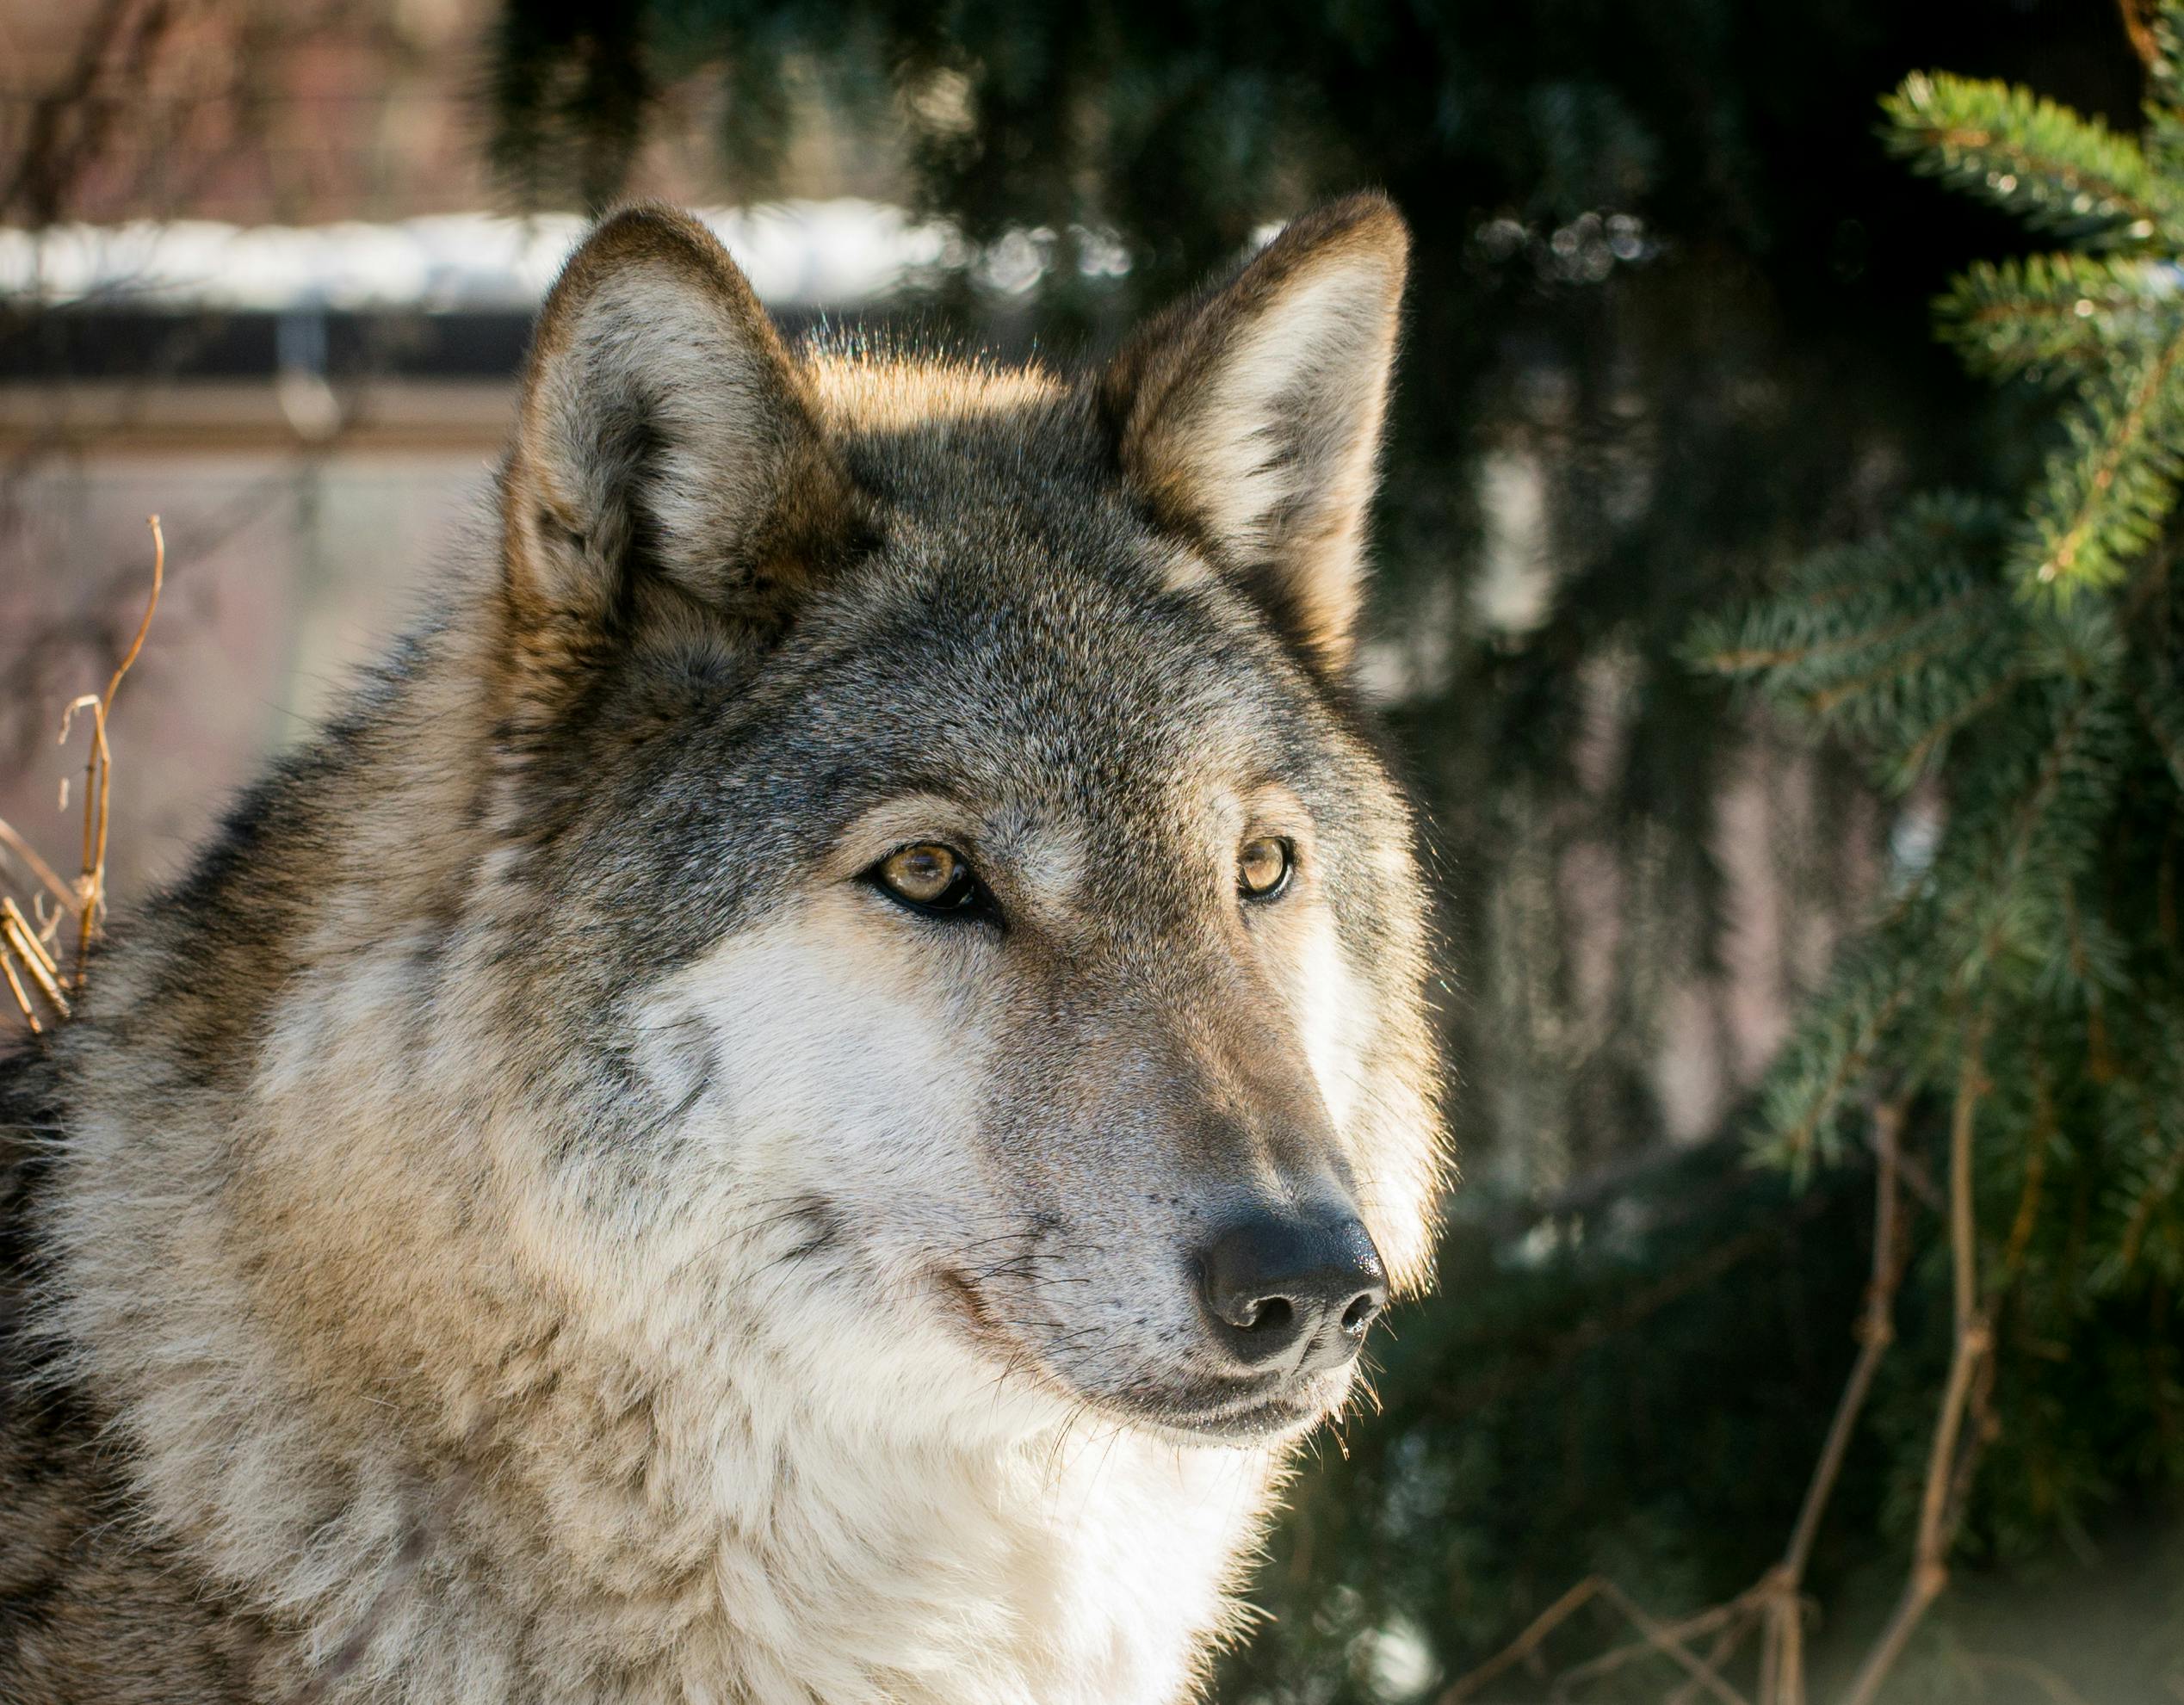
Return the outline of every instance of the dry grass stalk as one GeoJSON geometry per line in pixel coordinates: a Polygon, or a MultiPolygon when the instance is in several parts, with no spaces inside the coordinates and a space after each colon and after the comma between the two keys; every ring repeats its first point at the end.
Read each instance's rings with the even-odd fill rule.
{"type": "Polygon", "coordinates": [[[61,914],[57,911],[43,930],[36,928],[13,896],[0,896],[0,973],[30,1033],[43,1034],[40,999],[64,1019],[72,1011],[68,992],[84,987],[90,947],[103,915],[112,764],[107,724],[119,687],[142,651],[164,585],[165,548],[160,518],[155,515],[146,521],[154,544],[151,593],[133,638],[102,694],[84,695],[67,706],[60,724],[59,740],[66,744],[77,711],[90,711],[92,733],[85,770],[81,873],[73,883],[65,882],[14,827],[0,819],[0,843],[19,861],[34,880],[75,918],[77,931],[71,972],[64,982],[59,961],[48,945],[57,933],[61,914]]]}
{"type": "Polygon", "coordinates": [[[26,1023],[33,1035],[41,1034],[43,1028],[34,1007],[24,988],[15,969],[13,955],[3,948],[0,948],[0,974],[4,974],[5,980],[26,1023]]]}
{"type": "Polygon", "coordinates": [[[154,545],[152,590],[136,633],[102,695],[73,703],[64,715],[59,738],[65,744],[74,711],[87,705],[93,714],[93,734],[85,770],[85,816],[83,843],[83,871],[77,882],[78,927],[74,969],[75,987],[83,987],[89,948],[102,913],[112,763],[106,729],[112,702],[122,681],[139,655],[163,590],[165,547],[158,516],[147,518],[154,545]]]}
{"type": "Polygon", "coordinates": [[[76,903],[73,886],[64,880],[24,838],[4,819],[0,819],[0,843],[19,859],[34,879],[57,899],[72,910],[76,903]]]}
{"type": "MultiPolygon", "coordinates": [[[[70,1016],[70,1006],[58,982],[58,965],[12,897],[0,897],[0,938],[12,960],[19,960],[34,984],[64,1018],[70,1016]]],[[[14,975],[14,966],[10,964],[10,979],[14,975]]]]}

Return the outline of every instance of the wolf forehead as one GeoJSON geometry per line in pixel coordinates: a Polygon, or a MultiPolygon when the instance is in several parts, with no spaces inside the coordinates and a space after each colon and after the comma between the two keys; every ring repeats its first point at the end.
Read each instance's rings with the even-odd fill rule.
{"type": "Polygon", "coordinates": [[[718,761],[728,770],[784,765],[796,780],[795,808],[864,809],[879,794],[917,792],[1065,813],[1132,806],[1157,817],[1154,788],[1339,784],[1346,774],[1333,759],[1353,755],[1347,714],[1282,644],[1259,610],[1218,574],[1194,545],[1148,516],[1114,468],[1111,446],[1081,393],[1041,373],[901,354],[846,353],[824,343],[801,352],[828,437],[856,485],[867,522],[860,551],[825,574],[764,666],[721,695],[718,761]]]}
{"type": "MultiPolygon", "coordinates": [[[[935,590],[989,604],[994,593],[1042,607],[1050,617],[1090,619],[1106,614],[1090,601],[1098,587],[1135,598],[1148,590],[1191,590],[1217,604],[1225,585],[1197,544],[1155,520],[1117,466],[1112,428],[1090,394],[1034,367],[1011,367],[818,337],[799,352],[820,422],[863,495],[871,499],[883,524],[883,560],[951,584],[935,590]]],[[[1233,624],[1251,615],[1243,601],[1231,597],[1222,610],[1233,624]]]]}

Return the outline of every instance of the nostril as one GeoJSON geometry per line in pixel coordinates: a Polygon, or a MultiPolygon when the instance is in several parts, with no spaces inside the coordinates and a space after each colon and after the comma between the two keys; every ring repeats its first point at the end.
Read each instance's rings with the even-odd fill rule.
{"type": "Polygon", "coordinates": [[[1280,1333],[1285,1331],[1294,1321],[1296,1308],[1286,1297],[1275,1296],[1256,1300],[1246,1311],[1247,1318],[1238,1323],[1241,1330],[1256,1332],[1280,1333]]]}
{"type": "Polygon", "coordinates": [[[1360,1335],[1382,1310],[1383,1299],[1377,1292],[1367,1291],[1354,1298],[1342,1314],[1341,1324],[1345,1331],[1355,1335],[1360,1335]]]}

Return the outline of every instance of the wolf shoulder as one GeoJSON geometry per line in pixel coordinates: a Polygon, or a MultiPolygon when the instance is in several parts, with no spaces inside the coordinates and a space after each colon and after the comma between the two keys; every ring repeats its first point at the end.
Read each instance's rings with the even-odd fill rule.
{"type": "Polygon", "coordinates": [[[257,1641],[251,1624],[162,1542],[139,1530],[125,1490],[127,1445],[104,1428],[95,1407],[54,1366],[53,1352],[34,1336],[28,1316],[38,1266],[38,1205],[61,1122],[51,1061],[28,1047],[0,1053],[0,1700],[17,1705],[226,1705],[251,1696],[257,1641]]]}

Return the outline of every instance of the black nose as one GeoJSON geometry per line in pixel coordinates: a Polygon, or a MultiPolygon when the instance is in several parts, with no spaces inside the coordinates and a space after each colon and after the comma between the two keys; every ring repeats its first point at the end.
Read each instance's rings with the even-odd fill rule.
{"type": "Polygon", "coordinates": [[[1346,1212],[1315,1214],[1262,1211],[1228,1226],[1207,1246],[1201,1257],[1201,1290],[1221,1338],[1242,1362],[1254,1367],[1276,1361],[1304,1346],[1298,1371],[1315,1374],[1339,1365],[1357,1354],[1370,1322],[1386,1304],[1386,1278],[1377,1251],[1360,1223],[1346,1212]]]}

